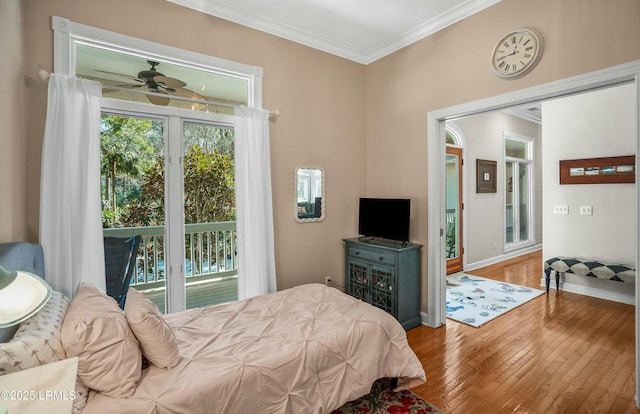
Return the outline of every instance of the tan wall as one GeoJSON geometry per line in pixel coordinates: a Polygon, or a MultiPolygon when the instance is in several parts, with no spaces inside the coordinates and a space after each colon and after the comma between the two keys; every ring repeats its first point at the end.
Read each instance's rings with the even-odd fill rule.
{"type": "Polygon", "coordinates": [[[24,82],[22,70],[23,46],[20,2],[13,0],[0,0],[0,184],[0,242],[14,240],[23,240],[26,236],[26,198],[25,173],[27,164],[23,117],[24,103],[24,82]]]}
{"type": "MultiPolygon", "coordinates": [[[[565,78],[640,59],[640,2],[633,0],[604,1],[600,0],[505,0],[477,14],[366,67],[367,114],[367,190],[370,195],[411,196],[417,205],[412,222],[412,240],[427,246],[427,112],[565,78]],[[515,80],[502,80],[493,73],[489,65],[489,58],[495,44],[502,35],[518,27],[533,27],[541,32],[545,41],[545,51],[536,68],[526,76],[515,80]]],[[[426,252],[423,250],[421,310],[426,311],[426,252]]]]}
{"type": "MultiPolygon", "coordinates": [[[[24,0],[23,7],[26,45],[25,74],[32,77],[40,67],[51,71],[53,64],[53,37],[49,16],[56,15],[80,23],[201,53],[264,68],[264,87],[263,104],[265,108],[280,110],[281,116],[271,127],[272,180],[273,184],[278,285],[280,289],[308,282],[324,282],[324,276],[344,277],[341,237],[353,236],[355,229],[356,204],[351,201],[351,195],[364,192],[365,181],[364,126],[364,66],[163,1],[151,0],[111,0],[107,2],[92,0],[24,0]],[[300,224],[294,220],[294,168],[298,165],[323,167],[327,173],[326,220],[320,223],[300,224]]],[[[40,156],[46,108],[46,83],[40,82],[27,87],[29,121],[26,139],[33,150],[33,162],[28,171],[28,240],[38,241],[38,219],[40,156]]]]}

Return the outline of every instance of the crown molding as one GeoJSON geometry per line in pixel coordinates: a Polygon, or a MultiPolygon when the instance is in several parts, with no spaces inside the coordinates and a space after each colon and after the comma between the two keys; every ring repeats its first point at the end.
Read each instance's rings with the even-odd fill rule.
{"type": "Polygon", "coordinates": [[[244,26],[295,42],[310,47],[347,59],[363,64],[366,60],[366,56],[356,51],[301,30],[258,15],[241,11],[233,8],[218,4],[214,4],[205,0],[165,0],[167,1],[244,26]]]}
{"type": "Polygon", "coordinates": [[[359,63],[368,64],[397,51],[437,32],[489,7],[503,0],[469,0],[461,5],[433,18],[412,30],[375,49],[365,55],[365,60],[359,63]]]}
{"type": "Polygon", "coordinates": [[[461,5],[426,22],[414,29],[370,51],[362,52],[312,34],[264,17],[256,14],[244,12],[237,9],[205,0],[166,0],[166,1],[245,26],[347,59],[366,65],[409,45],[470,16],[501,1],[502,0],[469,0],[461,5]]]}

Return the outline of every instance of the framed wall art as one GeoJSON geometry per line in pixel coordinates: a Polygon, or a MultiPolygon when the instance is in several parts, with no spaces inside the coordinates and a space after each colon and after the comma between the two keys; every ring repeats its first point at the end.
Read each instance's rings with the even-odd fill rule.
{"type": "Polygon", "coordinates": [[[476,193],[496,193],[496,183],[497,161],[477,159],[476,162],[476,193]]]}
{"type": "Polygon", "coordinates": [[[635,183],[635,155],[623,156],[596,158],[565,160],[559,160],[560,167],[559,170],[560,180],[560,184],[597,184],[620,183],[635,183]]]}

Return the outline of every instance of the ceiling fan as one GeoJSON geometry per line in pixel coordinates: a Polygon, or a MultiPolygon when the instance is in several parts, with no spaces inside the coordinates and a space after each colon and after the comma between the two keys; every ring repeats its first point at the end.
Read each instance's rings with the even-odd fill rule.
{"type": "MultiPolygon", "coordinates": [[[[206,100],[205,97],[191,90],[184,88],[186,83],[178,79],[168,77],[156,70],[156,67],[161,63],[147,59],[147,63],[152,67],[150,69],[141,71],[136,76],[96,69],[95,71],[108,74],[124,77],[139,83],[135,84],[115,85],[119,87],[136,88],[142,88],[150,92],[168,95],[174,95],[187,98],[199,100],[206,100]]],[[[146,95],[148,100],[155,105],[160,105],[167,106],[171,98],[154,95],[146,95]]]]}

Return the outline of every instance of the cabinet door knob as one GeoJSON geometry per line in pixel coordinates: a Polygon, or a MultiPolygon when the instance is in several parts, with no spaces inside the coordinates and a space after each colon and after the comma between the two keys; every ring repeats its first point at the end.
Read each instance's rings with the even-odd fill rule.
{"type": "Polygon", "coordinates": [[[381,255],[379,258],[380,261],[384,259],[383,258],[381,255]]]}
{"type": "Polygon", "coordinates": [[[361,253],[358,251],[354,254],[358,255],[361,253]]]}

